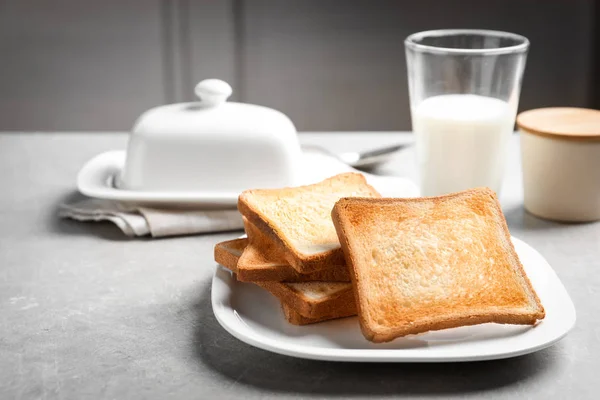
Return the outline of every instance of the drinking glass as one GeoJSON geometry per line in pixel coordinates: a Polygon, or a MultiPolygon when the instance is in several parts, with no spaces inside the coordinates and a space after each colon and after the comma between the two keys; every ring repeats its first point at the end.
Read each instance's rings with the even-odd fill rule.
{"type": "Polygon", "coordinates": [[[474,187],[487,186],[498,193],[501,187],[508,143],[513,130],[529,43],[528,39],[520,35],[504,32],[484,30],[436,30],[413,34],[405,40],[412,124],[415,137],[421,194],[425,196],[441,195],[474,187]]]}

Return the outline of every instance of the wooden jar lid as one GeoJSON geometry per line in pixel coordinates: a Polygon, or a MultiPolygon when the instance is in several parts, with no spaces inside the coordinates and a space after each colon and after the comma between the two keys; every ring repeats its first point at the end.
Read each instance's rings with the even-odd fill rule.
{"type": "Polygon", "coordinates": [[[519,114],[516,121],[519,128],[529,133],[559,139],[585,141],[600,141],[600,111],[591,109],[580,108],[556,107],[554,108],[543,108],[526,111],[519,114]]]}

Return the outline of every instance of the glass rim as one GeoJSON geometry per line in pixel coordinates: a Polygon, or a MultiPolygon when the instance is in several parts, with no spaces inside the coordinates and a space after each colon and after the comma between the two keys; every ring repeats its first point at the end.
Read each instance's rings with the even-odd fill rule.
{"type": "Polygon", "coordinates": [[[529,47],[529,40],[524,36],[517,34],[508,32],[492,30],[470,29],[440,29],[438,30],[431,30],[419,32],[409,35],[404,42],[407,48],[418,51],[440,54],[488,55],[495,55],[521,53],[527,51],[529,47]],[[421,44],[417,42],[427,37],[438,37],[456,35],[460,34],[475,35],[512,39],[520,43],[513,45],[494,48],[471,49],[463,48],[452,48],[428,45],[421,44]]]}

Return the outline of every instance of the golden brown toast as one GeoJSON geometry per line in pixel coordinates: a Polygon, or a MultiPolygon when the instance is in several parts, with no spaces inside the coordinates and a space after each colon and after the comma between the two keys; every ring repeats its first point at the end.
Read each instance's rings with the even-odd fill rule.
{"type": "Polygon", "coordinates": [[[282,253],[276,245],[263,233],[244,217],[244,225],[248,238],[248,242],[237,264],[237,278],[241,281],[249,282],[272,281],[298,282],[313,281],[350,282],[348,270],[346,266],[336,266],[306,274],[299,273],[286,262],[282,253]]]}
{"type": "Polygon", "coordinates": [[[336,201],[343,197],[355,196],[366,197],[380,197],[379,193],[367,183],[364,175],[356,173],[345,173],[333,177],[316,184],[292,188],[247,190],[240,195],[238,201],[238,211],[268,237],[269,241],[275,244],[287,263],[299,272],[304,274],[345,264],[344,259],[331,217],[331,211],[336,201]]]}
{"type": "Polygon", "coordinates": [[[214,260],[231,271],[237,274],[237,267],[238,261],[247,245],[248,241],[244,238],[240,239],[237,239],[225,241],[216,244],[214,248],[214,260]]]}
{"type": "Polygon", "coordinates": [[[303,316],[297,312],[292,309],[284,303],[282,301],[282,309],[285,317],[288,322],[294,325],[305,325],[317,323],[339,318],[346,317],[342,315],[338,316],[337,315],[331,316],[325,316],[318,318],[308,318],[303,316]]]}
{"type": "Polygon", "coordinates": [[[347,316],[356,315],[356,305],[351,283],[342,282],[302,282],[292,283],[270,282],[256,282],[256,284],[264,288],[292,309],[301,315],[308,318],[319,318],[328,317],[337,318],[347,316]]]}
{"type": "Polygon", "coordinates": [[[494,192],[486,188],[479,188],[444,196],[406,199],[375,199],[343,198],[334,206],[332,216],[350,272],[357,303],[360,326],[366,338],[375,342],[385,342],[401,336],[434,330],[485,323],[532,324],[545,316],[544,310],[522,267],[511,241],[505,220],[494,192]]]}
{"type": "MultiPolygon", "coordinates": [[[[306,282],[292,283],[270,282],[254,282],[268,291],[294,311],[306,318],[322,320],[356,315],[356,306],[351,284],[346,282],[306,282]]],[[[247,244],[247,239],[238,239],[218,243],[215,247],[214,253],[215,261],[233,272],[238,271],[237,262],[243,250],[243,245],[247,244]]]]}

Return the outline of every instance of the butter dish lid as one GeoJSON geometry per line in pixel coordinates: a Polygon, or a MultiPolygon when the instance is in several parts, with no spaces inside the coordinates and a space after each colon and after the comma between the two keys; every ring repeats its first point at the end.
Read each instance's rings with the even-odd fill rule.
{"type": "Polygon", "coordinates": [[[244,190],[257,187],[271,188],[297,184],[301,151],[295,127],[286,115],[271,108],[243,103],[227,102],[227,98],[232,94],[232,88],[224,80],[208,79],[199,83],[194,90],[201,101],[160,106],[147,111],[138,118],[129,138],[125,165],[116,185],[124,190],[167,192],[239,193],[244,190]]]}
{"type": "Polygon", "coordinates": [[[517,124],[519,128],[529,133],[558,139],[584,141],[600,141],[600,111],[592,109],[569,107],[552,107],[529,110],[521,113],[517,116],[517,124]]]}
{"type": "Polygon", "coordinates": [[[246,133],[251,134],[257,131],[266,132],[296,132],[294,125],[286,115],[274,109],[257,105],[226,101],[232,93],[231,85],[221,80],[215,79],[206,79],[197,84],[195,88],[195,93],[201,101],[197,102],[179,103],[160,106],[148,110],[139,117],[132,131],[133,134],[145,134],[150,135],[157,134],[192,133],[196,134],[207,131],[213,134],[222,134],[231,133],[242,134],[246,133]]]}

